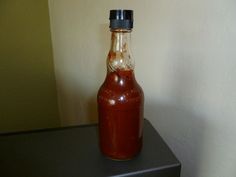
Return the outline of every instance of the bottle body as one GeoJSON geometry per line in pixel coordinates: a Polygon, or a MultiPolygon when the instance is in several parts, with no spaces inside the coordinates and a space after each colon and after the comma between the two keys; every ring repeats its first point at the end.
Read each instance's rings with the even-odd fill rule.
{"type": "Polygon", "coordinates": [[[141,149],[142,145],[142,135],[143,113],[143,92],[141,88],[136,81],[134,75],[133,70],[128,70],[126,71],[115,71],[107,74],[104,84],[101,87],[98,93],[98,101],[99,123],[100,144],[100,148],[103,154],[113,159],[122,160],[132,159],[131,158],[138,154],[141,149]]]}
{"type": "Polygon", "coordinates": [[[130,31],[116,31],[112,31],[112,42],[111,49],[108,55],[107,62],[107,74],[104,82],[98,92],[97,99],[98,105],[100,149],[104,155],[112,159],[121,160],[128,160],[138,154],[142,147],[143,115],[144,94],[141,88],[135,79],[133,62],[130,55],[129,46],[129,41],[130,31]]]}

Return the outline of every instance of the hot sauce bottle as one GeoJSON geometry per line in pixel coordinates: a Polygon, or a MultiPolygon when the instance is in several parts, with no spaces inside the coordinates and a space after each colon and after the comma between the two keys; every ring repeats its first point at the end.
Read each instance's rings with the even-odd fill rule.
{"type": "Polygon", "coordinates": [[[134,61],[132,58],[130,50],[130,43],[131,33],[133,26],[133,10],[110,10],[110,17],[111,45],[107,60],[107,74],[104,82],[100,88],[97,95],[99,122],[99,139],[101,152],[108,157],[115,160],[127,160],[131,159],[139,153],[142,147],[143,113],[144,95],[142,89],[136,81],[134,71],[134,61]]]}

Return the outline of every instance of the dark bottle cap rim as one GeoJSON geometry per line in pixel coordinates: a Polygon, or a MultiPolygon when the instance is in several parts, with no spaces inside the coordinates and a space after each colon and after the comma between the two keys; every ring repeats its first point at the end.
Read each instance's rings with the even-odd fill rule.
{"type": "Polygon", "coordinates": [[[115,10],[110,10],[110,17],[109,15],[110,22],[110,28],[113,29],[132,29],[133,27],[133,10],[126,10],[122,9],[119,9],[115,10]]]}

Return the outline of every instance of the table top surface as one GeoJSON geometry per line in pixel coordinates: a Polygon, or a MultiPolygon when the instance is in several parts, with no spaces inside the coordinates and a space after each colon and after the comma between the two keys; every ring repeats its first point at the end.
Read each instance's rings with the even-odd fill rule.
{"type": "Polygon", "coordinates": [[[8,177],[79,177],[122,176],[135,176],[135,174],[143,174],[164,169],[179,167],[180,170],[180,163],[163,140],[158,133],[146,119],[144,122],[144,128],[143,147],[141,153],[133,159],[128,161],[114,161],[105,157],[100,153],[98,145],[98,134],[97,125],[78,126],[43,130],[18,133],[0,134],[0,176],[8,177]]]}

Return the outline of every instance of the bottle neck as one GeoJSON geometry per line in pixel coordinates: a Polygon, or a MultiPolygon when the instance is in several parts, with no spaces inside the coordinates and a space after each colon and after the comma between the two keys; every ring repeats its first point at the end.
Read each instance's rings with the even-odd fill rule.
{"type": "Polygon", "coordinates": [[[132,58],[131,57],[131,52],[130,48],[131,40],[131,30],[119,29],[115,29],[117,30],[111,30],[111,45],[109,53],[107,63],[109,73],[110,72],[118,70],[133,70],[134,68],[134,62],[132,58]]]}
{"type": "Polygon", "coordinates": [[[129,46],[130,48],[131,34],[131,30],[128,30],[121,29],[117,30],[112,30],[111,33],[112,31],[111,38],[111,46],[110,50],[114,52],[126,52],[126,53],[130,51],[130,50],[129,46]]]}

